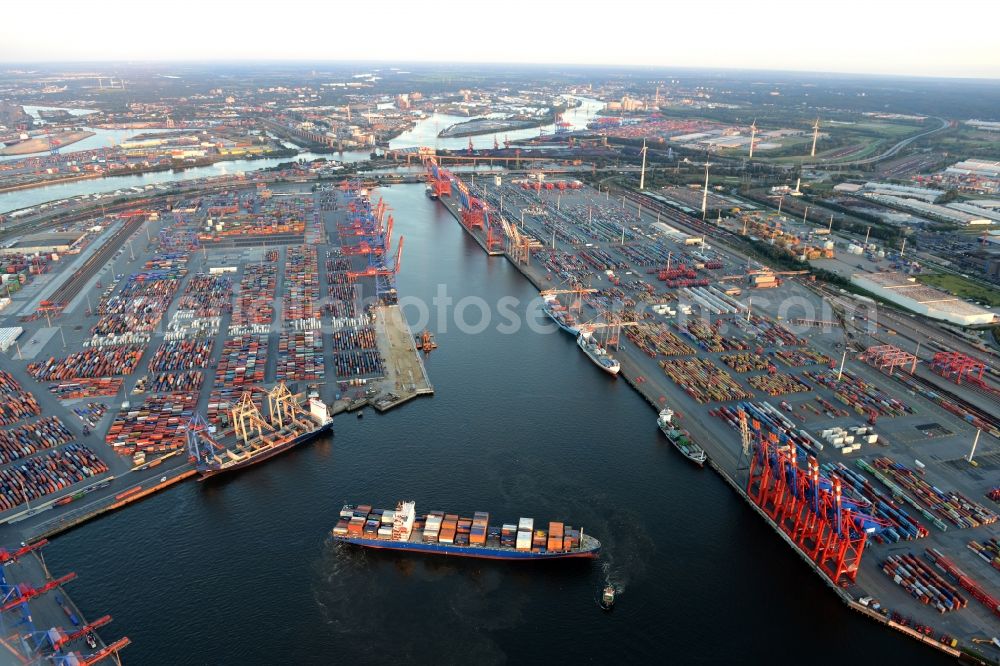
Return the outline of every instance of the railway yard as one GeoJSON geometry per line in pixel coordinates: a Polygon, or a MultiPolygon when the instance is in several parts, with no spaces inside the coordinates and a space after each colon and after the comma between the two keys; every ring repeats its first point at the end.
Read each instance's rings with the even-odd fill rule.
{"type": "Polygon", "coordinates": [[[452,194],[439,199],[485,250],[504,254],[538,289],[559,291],[562,304],[578,325],[594,324],[597,335],[621,365],[621,375],[657,409],[672,408],[680,425],[707,451],[711,464],[852,608],[946,652],[965,645],[995,658],[995,647],[980,641],[1000,634],[996,559],[980,541],[996,536],[1000,453],[996,374],[979,372],[979,385],[934,355],[950,349],[977,368],[997,360],[928,322],[853,297],[801,276],[776,274],[740,253],[729,234],[643,196],[573,187],[566,183],[483,177],[459,185],[453,176],[439,169],[429,174],[434,192],[446,189],[433,180],[450,178],[452,194]],[[812,495],[830,505],[811,514],[829,522],[826,532],[809,524],[810,508],[788,498],[812,495]],[[909,557],[947,581],[948,593],[902,563],[909,557]],[[806,476],[814,460],[819,477],[795,490],[788,479],[806,476]],[[963,599],[962,607],[947,606],[940,601],[950,593],[963,599]],[[747,454],[741,436],[741,411],[746,424],[747,454]],[[835,483],[844,493],[836,499],[828,491],[835,483]]]}

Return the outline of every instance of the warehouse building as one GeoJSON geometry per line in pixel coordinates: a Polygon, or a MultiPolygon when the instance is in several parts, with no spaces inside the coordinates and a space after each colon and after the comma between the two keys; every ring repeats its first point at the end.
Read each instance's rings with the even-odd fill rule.
{"type": "Polygon", "coordinates": [[[78,244],[85,234],[84,232],[53,232],[49,233],[40,233],[23,236],[12,244],[6,247],[0,247],[0,254],[23,254],[27,255],[40,254],[65,253],[78,244]]]}
{"type": "Polygon", "coordinates": [[[851,278],[852,284],[914,312],[933,318],[964,326],[984,325],[994,323],[996,317],[993,312],[966,302],[950,294],[919,283],[913,277],[897,272],[852,274],[851,278]]]}
{"type": "Polygon", "coordinates": [[[865,193],[867,198],[890,207],[908,211],[940,220],[965,226],[980,226],[993,224],[993,220],[978,214],[972,214],[943,205],[939,205],[916,199],[883,194],[865,193]]]}

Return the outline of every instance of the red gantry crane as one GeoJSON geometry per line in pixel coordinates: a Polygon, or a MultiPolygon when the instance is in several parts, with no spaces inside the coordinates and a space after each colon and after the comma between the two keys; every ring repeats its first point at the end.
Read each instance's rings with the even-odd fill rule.
{"type": "Polygon", "coordinates": [[[865,513],[854,503],[844,498],[841,479],[835,475],[826,476],[820,475],[819,464],[814,456],[807,456],[805,470],[800,466],[795,441],[782,434],[768,430],[757,417],[750,420],[750,427],[756,438],[754,454],[751,458],[746,490],[748,496],[782,532],[786,534],[835,585],[845,580],[854,582],[869,536],[887,526],[886,522],[865,513]]]}

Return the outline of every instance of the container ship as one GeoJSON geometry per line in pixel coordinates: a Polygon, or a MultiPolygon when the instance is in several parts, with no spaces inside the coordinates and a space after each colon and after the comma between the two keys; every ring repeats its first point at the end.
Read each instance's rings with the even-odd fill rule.
{"type": "Polygon", "coordinates": [[[707,459],[707,455],[703,448],[692,441],[688,432],[675,427],[672,421],[673,411],[669,409],[664,409],[658,414],[657,423],[660,429],[675,448],[688,459],[702,467],[707,459]]]}
{"type": "Polygon", "coordinates": [[[559,301],[555,295],[543,295],[542,310],[558,325],[560,329],[575,336],[579,336],[580,330],[574,317],[559,301]]]}
{"type": "Polygon", "coordinates": [[[490,515],[486,512],[476,512],[469,518],[436,510],[417,516],[413,501],[400,501],[394,510],[372,509],[371,505],[345,505],[340,513],[340,519],[332,531],[332,538],[336,541],[369,548],[379,548],[429,554],[505,560],[545,560],[575,558],[598,558],[601,545],[598,540],[584,533],[582,528],[577,529],[559,522],[550,522],[547,529],[536,529],[534,518],[521,517],[517,524],[489,525],[490,515]]]}
{"type": "Polygon", "coordinates": [[[254,402],[249,391],[244,393],[238,403],[230,410],[235,432],[235,441],[219,443],[211,437],[211,428],[199,417],[193,419],[187,433],[189,452],[202,479],[223,473],[232,472],[254,465],[286,451],[332,430],[333,421],[327,405],[316,397],[309,398],[303,406],[299,396],[292,394],[283,381],[268,393],[269,418],[264,418],[254,402]]]}
{"type": "Polygon", "coordinates": [[[577,337],[577,344],[592,361],[599,367],[606,372],[612,375],[617,375],[620,370],[620,363],[608,354],[606,350],[597,340],[592,331],[586,330],[582,330],[577,337]]]}

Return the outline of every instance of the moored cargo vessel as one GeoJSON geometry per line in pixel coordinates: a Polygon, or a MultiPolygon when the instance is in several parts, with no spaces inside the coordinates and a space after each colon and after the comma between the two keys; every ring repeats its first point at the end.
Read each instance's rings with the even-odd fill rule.
{"type": "Polygon", "coordinates": [[[609,355],[606,350],[597,340],[592,331],[583,329],[577,337],[577,344],[591,360],[593,363],[606,372],[612,375],[617,375],[620,370],[620,363],[614,358],[609,355]]]}
{"type": "Polygon", "coordinates": [[[575,336],[579,335],[580,331],[575,318],[559,301],[555,295],[543,295],[542,310],[558,325],[560,329],[575,336]]]}
{"type": "Polygon", "coordinates": [[[316,397],[309,398],[303,406],[299,396],[292,394],[283,381],[268,393],[269,416],[265,419],[255,404],[249,391],[244,393],[238,403],[230,410],[235,432],[234,440],[216,442],[212,436],[210,427],[197,415],[187,429],[188,450],[202,479],[218,474],[235,471],[251,466],[275,456],[332,430],[333,421],[326,404],[316,397]]]}
{"type": "Polygon", "coordinates": [[[584,533],[582,528],[574,528],[559,522],[550,522],[547,529],[535,529],[534,518],[520,518],[516,524],[489,525],[490,515],[486,512],[475,512],[471,518],[439,511],[418,515],[413,501],[400,501],[394,510],[373,509],[370,505],[345,505],[340,513],[340,519],[331,532],[335,541],[368,548],[377,548],[429,554],[504,560],[543,560],[598,557],[601,545],[598,540],[584,533]]]}
{"type": "Polygon", "coordinates": [[[657,423],[660,429],[675,448],[689,460],[702,467],[707,459],[706,451],[692,441],[688,432],[678,428],[672,423],[673,411],[669,409],[664,409],[658,414],[657,423]]]}

